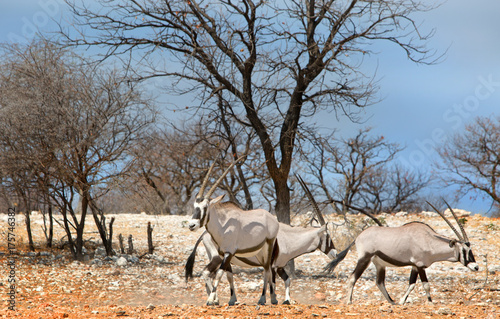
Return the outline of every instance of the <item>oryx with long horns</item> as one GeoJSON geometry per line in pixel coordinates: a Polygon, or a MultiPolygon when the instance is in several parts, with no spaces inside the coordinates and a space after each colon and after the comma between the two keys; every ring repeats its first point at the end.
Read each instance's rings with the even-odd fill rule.
{"type": "Polygon", "coordinates": [[[444,261],[459,262],[473,271],[478,271],[479,267],[475,260],[467,234],[451,207],[446,203],[461,231],[460,234],[443,213],[442,213],[429,203],[432,208],[444,219],[459,239],[451,239],[437,233],[428,225],[420,222],[411,222],[399,227],[383,227],[375,226],[368,228],[359,234],[355,241],[351,244],[326,266],[325,270],[331,272],[346,256],[351,247],[355,244],[358,255],[357,264],[348,281],[347,298],[347,303],[352,303],[352,296],[355,283],[371,262],[376,266],[376,284],[384,296],[391,304],[396,304],[385,289],[385,268],[411,266],[412,268],[409,280],[409,286],[406,292],[400,300],[400,304],[404,304],[415,286],[417,278],[420,277],[421,281],[429,302],[433,302],[430,295],[430,288],[426,274],[425,269],[435,262],[444,261]]]}
{"type": "Polygon", "coordinates": [[[205,195],[204,191],[215,163],[210,166],[194,203],[194,212],[191,220],[188,225],[190,230],[194,231],[204,226],[216,244],[219,252],[223,258],[222,262],[216,273],[212,288],[206,305],[214,304],[218,285],[223,273],[229,269],[231,261],[234,256],[241,257],[256,257],[264,268],[264,287],[258,304],[265,304],[267,283],[270,283],[270,293],[274,294],[275,288],[272,284],[271,264],[273,257],[273,248],[276,255],[278,247],[275,243],[279,228],[277,218],[264,209],[257,209],[245,211],[232,202],[220,202],[224,195],[211,200],[210,197],[228,172],[241,158],[232,163],[224,172],[205,195]]]}
{"type": "MultiPolygon", "coordinates": [[[[279,247],[278,253],[273,262],[272,266],[273,276],[273,285],[275,288],[275,279],[277,274],[282,278],[285,283],[285,299],[282,304],[290,304],[290,277],[286,271],[285,267],[289,261],[304,254],[312,252],[318,249],[332,259],[336,257],[336,252],[334,244],[328,232],[326,223],[323,216],[306,184],[303,181],[300,176],[296,175],[299,182],[303,188],[313,207],[317,219],[321,227],[294,227],[284,224],[280,224],[276,242],[279,247]]],[[[186,280],[192,276],[197,246],[202,241],[206,250],[210,262],[203,271],[203,276],[209,293],[212,289],[212,281],[213,273],[222,261],[218,253],[219,249],[209,234],[205,232],[200,237],[196,243],[194,248],[186,263],[185,272],[186,280]]],[[[264,267],[256,257],[241,257],[235,256],[231,261],[232,265],[243,267],[264,267]]],[[[230,305],[234,305],[237,300],[234,285],[233,274],[230,266],[227,272],[227,278],[230,285],[231,296],[229,302],[230,305]]],[[[271,293],[271,301],[274,305],[278,303],[275,293],[271,293]]],[[[218,302],[216,295],[215,302],[218,302]]]]}

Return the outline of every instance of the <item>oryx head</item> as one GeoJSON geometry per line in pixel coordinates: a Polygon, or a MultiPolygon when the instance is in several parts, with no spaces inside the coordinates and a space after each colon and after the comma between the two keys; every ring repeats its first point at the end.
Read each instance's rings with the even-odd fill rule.
{"type": "Polygon", "coordinates": [[[199,191],[195,199],[194,206],[194,212],[188,226],[191,231],[194,231],[206,225],[209,219],[209,215],[208,211],[210,206],[216,203],[221,201],[224,196],[224,194],[214,199],[210,200],[211,196],[214,192],[223,179],[234,165],[244,157],[240,157],[240,158],[233,162],[224,172],[205,195],[204,192],[208,182],[211,173],[215,164],[215,160],[211,165],[203,181],[199,191]]]}
{"type": "Polygon", "coordinates": [[[459,262],[473,271],[478,271],[479,267],[475,260],[471,247],[469,239],[462,225],[459,221],[457,216],[449,204],[445,201],[448,208],[452,214],[462,233],[459,233],[456,229],[451,223],[445,216],[445,215],[438,210],[431,204],[427,202],[445,221],[457,236],[458,240],[452,240],[449,242],[450,248],[455,248],[457,259],[459,262]]]}
{"type": "Polygon", "coordinates": [[[323,215],[319,209],[318,205],[308,187],[300,176],[300,175],[296,174],[296,177],[306,194],[312,205],[318,222],[321,226],[322,229],[320,235],[320,244],[319,249],[324,253],[331,259],[335,259],[337,252],[334,245],[333,241],[330,236],[328,229],[328,224],[326,223],[323,215]]]}
{"type": "Polygon", "coordinates": [[[475,260],[473,253],[471,249],[470,244],[469,242],[463,242],[459,241],[455,243],[455,248],[457,252],[458,257],[457,257],[459,262],[460,262],[465,266],[474,271],[478,271],[479,267],[475,260]]]}
{"type": "Polygon", "coordinates": [[[319,249],[331,259],[335,259],[337,255],[337,251],[336,250],[332,239],[330,236],[328,229],[328,224],[324,224],[322,227],[321,225],[322,231],[320,235],[320,242],[319,249]]]}

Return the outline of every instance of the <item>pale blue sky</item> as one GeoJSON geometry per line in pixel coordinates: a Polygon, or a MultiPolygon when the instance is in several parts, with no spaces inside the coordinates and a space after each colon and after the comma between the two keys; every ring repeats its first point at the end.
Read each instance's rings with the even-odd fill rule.
{"type": "MultiPolygon", "coordinates": [[[[436,49],[440,52],[448,51],[443,61],[435,66],[418,65],[408,60],[403,51],[392,45],[380,46],[381,54],[371,57],[367,67],[373,70],[376,66],[380,87],[379,95],[384,99],[379,103],[369,108],[364,112],[365,122],[361,125],[352,124],[344,119],[339,123],[333,115],[325,117],[323,114],[317,124],[330,127],[339,127],[344,135],[354,134],[360,127],[372,126],[375,132],[384,135],[388,140],[400,143],[407,148],[399,157],[403,163],[417,167],[427,167],[435,155],[431,148],[438,143],[436,136],[453,133],[462,129],[463,125],[476,116],[487,116],[500,113],[500,18],[500,0],[481,0],[475,1],[455,0],[446,2],[440,7],[432,11],[421,15],[423,22],[422,27],[425,31],[436,27],[436,33],[429,43],[429,48],[436,49]]],[[[0,5],[0,42],[21,41],[32,39],[36,26],[45,32],[54,28],[51,18],[60,19],[65,7],[61,0],[17,0],[15,1],[2,1],[0,5]]],[[[489,202],[463,200],[460,204],[462,208],[483,213],[489,206],[489,202]]]]}

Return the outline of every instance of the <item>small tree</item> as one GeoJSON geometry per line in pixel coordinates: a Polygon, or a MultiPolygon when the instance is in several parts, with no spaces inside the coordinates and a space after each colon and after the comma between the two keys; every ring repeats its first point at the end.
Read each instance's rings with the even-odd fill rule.
{"type": "MultiPolygon", "coordinates": [[[[11,163],[19,163],[8,170],[33,174],[39,189],[45,191],[57,205],[63,216],[63,223],[74,258],[81,260],[83,256],[83,234],[89,205],[95,208],[95,198],[109,189],[110,181],[124,173],[129,166],[126,151],[140,138],[142,133],[154,119],[154,111],[149,101],[143,98],[141,90],[114,69],[97,68],[81,57],[68,50],[44,40],[36,40],[28,46],[4,46],[2,70],[0,81],[0,113],[1,131],[8,133],[3,154],[7,154],[11,163]],[[79,203],[79,219],[74,209],[74,203],[77,198],[79,203]]],[[[108,239],[97,209],[93,209],[93,215],[105,247],[108,239]]]]}
{"type": "Polygon", "coordinates": [[[450,137],[443,146],[437,149],[440,156],[441,162],[437,163],[437,168],[444,173],[442,179],[443,183],[447,186],[458,186],[457,196],[461,196],[473,192],[483,195],[491,199],[496,210],[496,214],[500,214],[500,116],[494,117],[478,117],[471,124],[467,125],[463,131],[457,132],[450,137]]]}
{"type": "Polygon", "coordinates": [[[360,208],[368,212],[377,213],[384,211],[392,211],[406,207],[410,207],[412,202],[420,191],[429,184],[431,178],[419,172],[411,172],[391,163],[402,149],[398,144],[387,141],[383,136],[374,136],[370,134],[371,128],[359,130],[357,135],[352,138],[336,138],[334,134],[324,137],[317,136],[312,134],[305,137],[310,140],[312,146],[307,153],[302,154],[303,161],[309,164],[306,168],[315,179],[318,186],[330,202],[336,203],[335,208],[337,212],[344,213],[352,207],[360,208]]]}

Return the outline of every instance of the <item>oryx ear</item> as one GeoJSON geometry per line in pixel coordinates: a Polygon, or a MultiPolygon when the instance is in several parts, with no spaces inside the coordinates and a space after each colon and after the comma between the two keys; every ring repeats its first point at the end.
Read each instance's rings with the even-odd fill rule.
{"type": "Polygon", "coordinates": [[[224,194],[222,195],[221,195],[211,200],[210,201],[210,205],[215,204],[219,202],[224,198],[225,194],[224,194]]]}
{"type": "Polygon", "coordinates": [[[451,248],[455,246],[457,242],[457,241],[453,239],[449,241],[449,247],[451,248]]]}

